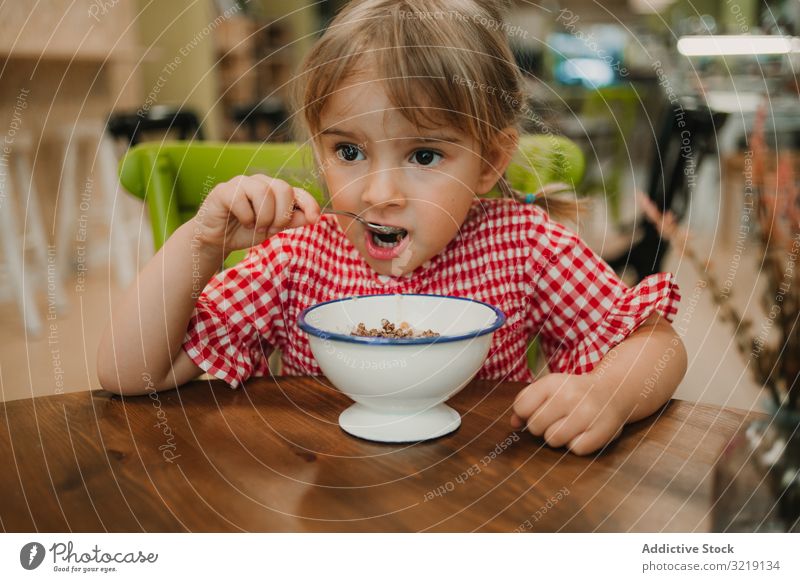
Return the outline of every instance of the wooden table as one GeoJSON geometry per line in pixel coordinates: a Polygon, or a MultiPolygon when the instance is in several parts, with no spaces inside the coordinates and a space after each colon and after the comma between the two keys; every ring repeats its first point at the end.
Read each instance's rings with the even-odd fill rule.
{"type": "Polygon", "coordinates": [[[510,403],[522,384],[474,381],[450,402],[464,417],[459,431],[434,441],[409,445],[383,445],[353,438],[337,427],[337,416],[350,402],[321,378],[252,379],[244,389],[234,390],[219,382],[194,382],[177,391],[123,399],[99,390],[0,403],[0,525],[4,531],[574,531],[704,531],[708,530],[712,465],[728,439],[748,419],[745,412],[675,401],[647,420],[629,426],[618,441],[598,456],[582,457],[548,447],[527,432],[513,433],[508,420],[510,403]]]}

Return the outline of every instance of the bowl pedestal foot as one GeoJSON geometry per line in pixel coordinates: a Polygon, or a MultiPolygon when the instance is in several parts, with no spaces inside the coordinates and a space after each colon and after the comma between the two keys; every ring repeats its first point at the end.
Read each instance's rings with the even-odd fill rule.
{"type": "Polygon", "coordinates": [[[423,441],[440,437],[456,430],[461,425],[461,418],[455,410],[444,404],[440,404],[424,410],[408,413],[394,413],[381,411],[356,403],[340,414],[339,423],[344,431],[356,437],[379,442],[394,443],[423,441]]]}

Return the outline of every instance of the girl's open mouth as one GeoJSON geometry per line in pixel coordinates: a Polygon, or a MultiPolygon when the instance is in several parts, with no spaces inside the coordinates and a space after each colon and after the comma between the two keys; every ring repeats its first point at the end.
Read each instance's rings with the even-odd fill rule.
{"type": "Polygon", "coordinates": [[[365,229],[365,234],[367,250],[373,258],[383,260],[393,259],[399,256],[407,247],[410,241],[410,237],[407,231],[404,230],[397,234],[383,235],[365,229]]]}

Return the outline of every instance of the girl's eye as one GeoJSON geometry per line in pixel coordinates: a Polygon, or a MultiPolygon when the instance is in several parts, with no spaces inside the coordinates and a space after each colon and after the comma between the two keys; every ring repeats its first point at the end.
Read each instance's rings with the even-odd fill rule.
{"type": "Polygon", "coordinates": [[[355,144],[340,144],[336,146],[336,153],[339,158],[345,161],[351,162],[365,159],[361,150],[355,144]]]}
{"type": "Polygon", "coordinates": [[[410,162],[425,166],[433,166],[439,163],[442,158],[441,154],[432,150],[422,149],[414,152],[411,157],[410,162]]]}

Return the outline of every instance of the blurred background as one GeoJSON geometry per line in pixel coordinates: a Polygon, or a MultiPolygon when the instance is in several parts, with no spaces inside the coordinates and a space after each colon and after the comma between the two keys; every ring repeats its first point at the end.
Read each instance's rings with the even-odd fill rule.
{"type": "MultiPolygon", "coordinates": [[[[676,397],[748,409],[761,409],[763,378],[753,369],[758,355],[750,343],[754,337],[765,345],[784,346],[797,310],[794,260],[796,221],[787,225],[785,275],[763,277],[775,223],[763,221],[754,193],[760,193],[775,215],[792,218],[797,211],[796,151],[800,145],[800,102],[797,79],[800,3],[796,0],[609,0],[599,3],[548,0],[543,2],[514,1],[505,27],[531,97],[524,110],[526,132],[567,136],[581,147],[588,164],[578,193],[591,199],[591,214],[574,227],[631,285],[652,272],[675,271],[684,297],[675,324],[690,353],[690,369],[676,397]],[[645,216],[643,199],[651,200],[657,212],[671,211],[680,228],[666,233],[645,216]],[[790,290],[781,297],[782,315],[769,317],[777,286],[788,282],[790,290]]],[[[298,63],[345,1],[197,0],[52,0],[46,3],[3,3],[0,7],[0,131],[4,132],[0,162],[0,401],[100,388],[95,375],[95,351],[111,303],[153,253],[150,216],[144,204],[121,188],[116,178],[118,159],[135,143],[167,139],[254,142],[290,140],[287,86],[298,63]]]]}

